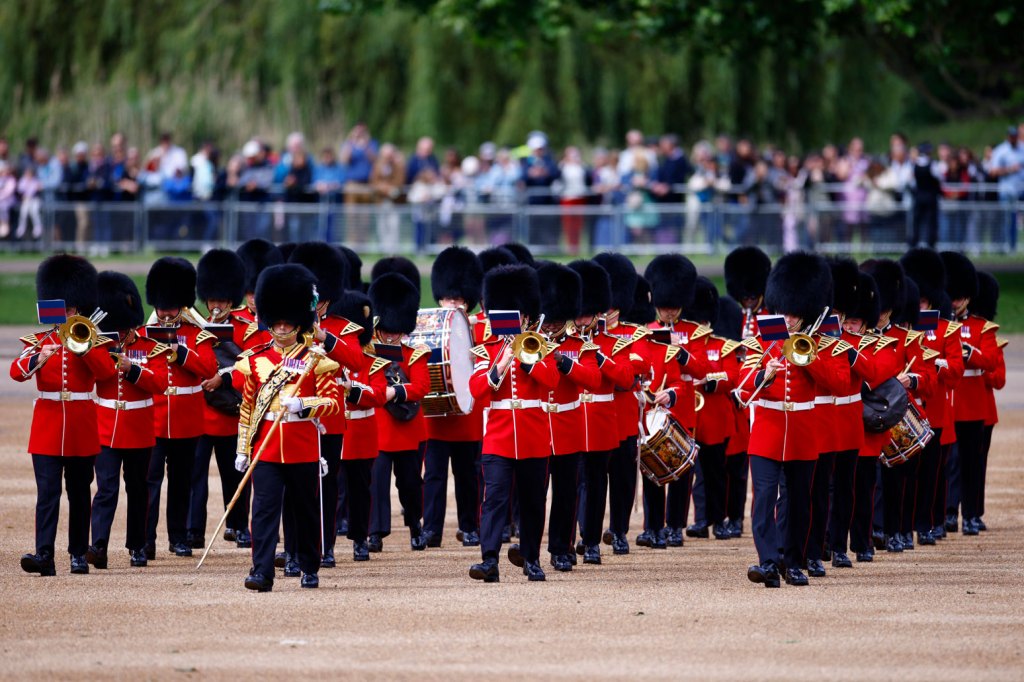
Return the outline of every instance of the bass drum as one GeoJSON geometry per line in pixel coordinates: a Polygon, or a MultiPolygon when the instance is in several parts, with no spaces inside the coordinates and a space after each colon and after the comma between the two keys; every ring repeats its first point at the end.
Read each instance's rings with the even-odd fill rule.
{"type": "Polygon", "coordinates": [[[466,313],[460,309],[432,308],[418,311],[416,328],[409,338],[409,346],[425,345],[431,352],[428,364],[431,384],[431,389],[421,402],[425,416],[465,415],[472,411],[473,399],[469,389],[469,380],[474,368],[472,331],[466,313]]]}

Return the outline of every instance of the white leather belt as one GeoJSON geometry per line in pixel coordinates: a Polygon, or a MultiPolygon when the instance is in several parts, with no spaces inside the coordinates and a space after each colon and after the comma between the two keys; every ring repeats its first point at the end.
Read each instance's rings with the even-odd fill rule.
{"type": "Polygon", "coordinates": [[[492,401],[489,407],[493,410],[514,410],[534,408],[540,408],[543,404],[541,400],[503,399],[505,400],[492,401]]]}
{"type": "Polygon", "coordinates": [[[38,394],[39,399],[65,402],[72,401],[84,401],[93,399],[92,393],[84,392],[56,391],[51,392],[43,391],[38,394]]]}
{"type": "MultiPolygon", "coordinates": [[[[308,421],[312,421],[312,418],[305,418],[296,413],[286,412],[281,419],[281,423],[308,421]]],[[[276,421],[278,413],[269,411],[264,416],[264,421],[276,421]]]]}
{"type": "Polygon", "coordinates": [[[368,418],[374,416],[375,412],[375,408],[371,408],[364,410],[345,410],[345,418],[348,420],[356,420],[368,418]]]}
{"type": "Polygon", "coordinates": [[[580,403],[594,403],[613,402],[615,398],[614,394],[597,394],[583,393],[580,398],[580,403]]]}
{"type": "Polygon", "coordinates": [[[121,411],[133,410],[151,407],[154,403],[151,397],[143,400],[133,401],[125,401],[100,398],[96,397],[95,401],[98,405],[104,407],[121,411]]]}
{"type": "Polygon", "coordinates": [[[198,393],[203,390],[201,385],[194,386],[170,386],[165,390],[165,395],[169,396],[180,395],[188,395],[198,393]]]}
{"type": "Polygon", "coordinates": [[[836,400],[834,396],[816,396],[814,400],[814,405],[832,405],[836,404],[836,400]]]}
{"type": "Polygon", "coordinates": [[[978,369],[965,369],[963,376],[966,377],[978,377],[983,375],[984,370],[978,369]]]}
{"type": "Polygon", "coordinates": [[[856,393],[851,395],[839,397],[835,397],[834,401],[836,405],[846,405],[861,402],[862,397],[860,393],[856,393]]]}
{"type": "Polygon", "coordinates": [[[810,410],[814,408],[815,401],[799,402],[788,402],[757,399],[754,404],[760,407],[780,411],[790,412],[810,410]]]}
{"type": "Polygon", "coordinates": [[[580,405],[580,399],[569,403],[545,403],[544,406],[545,411],[549,413],[565,413],[577,409],[580,405]]]}

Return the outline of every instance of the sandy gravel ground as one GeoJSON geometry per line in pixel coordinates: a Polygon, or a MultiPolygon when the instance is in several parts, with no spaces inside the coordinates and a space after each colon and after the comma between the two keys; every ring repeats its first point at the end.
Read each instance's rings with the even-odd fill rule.
{"type": "MultiPolygon", "coordinates": [[[[278,578],[272,594],[253,594],[241,586],[249,565],[248,552],[220,542],[200,572],[194,561],[168,556],[162,540],[157,559],[144,569],[129,569],[127,551],[114,551],[110,569],[85,576],[68,575],[66,555],[58,554],[58,577],[46,579],[21,573],[18,556],[32,548],[35,491],[30,460],[25,453],[32,391],[8,381],[0,382],[0,569],[2,678],[208,678],[295,674],[319,678],[451,679],[481,676],[778,680],[786,679],[929,680],[1024,679],[1024,570],[1020,559],[1024,536],[1024,467],[1020,444],[1024,438],[1024,338],[1013,339],[1009,388],[1000,395],[1003,422],[996,429],[988,476],[988,532],[972,539],[955,535],[938,546],[895,555],[878,554],[875,562],[813,580],[808,588],[768,590],[747,582],[744,568],[755,559],[751,540],[688,540],[684,549],[634,550],[628,557],[607,556],[603,567],[579,567],[568,575],[549,571],[547,583],[531,584],[504,560],[501,584],[485,585],[469,580],[467,570],[479,554],[454,543],[454,501],[450,496],[445,548],[412,553],[397,515],[384,551],[365,564],[351,563],[347,540],[338,542],[339,567],[321,570],[321,589],[300,591],[297,580],[278,578]]],[[[123,495],[112,546],[123,544],[123,495]]],[[[211,494],[211,526],[218,517],[219,492],[211,494]]],[[[61,548],[66,539],[66,505],[57,538],[61,548]]]]}

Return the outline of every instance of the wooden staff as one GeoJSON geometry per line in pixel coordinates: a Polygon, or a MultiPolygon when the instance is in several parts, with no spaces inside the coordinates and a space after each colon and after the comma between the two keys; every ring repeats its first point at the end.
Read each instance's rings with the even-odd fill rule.
{"type": "MultiPolygon", "coordinates": [[[[196,567],[197,571],[202,566],[211,549],[212,545],[230,513],[240,497],[251,476],[255,466],[263,454],[280,424],[285,413],[284,408],[279,410],[261,446],[251,461],[233,496],[227,505],[224,513],[220,519],[203,554],[196,567]]],[[[313,357],[294,386],[289,397],[295,397],[302,384],[315,368],[324,356],[319,350],[314,351],[311,347],[310,353],[313,357]]]]}

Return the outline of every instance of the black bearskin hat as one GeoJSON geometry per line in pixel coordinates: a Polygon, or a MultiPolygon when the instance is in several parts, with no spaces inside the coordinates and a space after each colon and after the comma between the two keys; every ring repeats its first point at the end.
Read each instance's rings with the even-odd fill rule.
{"type": "Polygon", "coordinates": [[[311,330],[317,318],[315,308],[318,302],[314,291],[316,284],[316,277],[304,266],[296,264],[280,264],[268,267],[261,273],[256,283],[255,300],[257,314],[261,322],[269,327],[279,322],[285,322],[297,326],[300,333],[311,330]]]}
{"type": "Polygon", "coordinates": [[[696,278],[694,289],[695,293],[691,305],[683,311],[683,317],[694,322],[705,323],[713,326],[717,320],[719,312],[719,294],[713,282],[705,277],[701,276],[696,278]]]}
{"type": "Polygon", "coordinates": [[[346,289],[365,292],[365,287],[362,281],[362,272],[363,262],[359,255],[352,249],[344,245],[338,245],[337,248],[348,261],[349,282],[346,285],[346,289]]]}
{"type": "Polygon", "coordinates": [[[638,274],[629,258],[621,254],[609,252],[604,252],[595,256],[593,260],[608,272],[611,284],[611,308],[621,311],[626,311],[632,307],[638,274]]]}
{"type": "Polygon", "coordinates": [[[930,306],[937,306],[942,294],[946,288],[946,271],[944,262],[939,253],[930,248],[919,247],[910,249],[899,259],[907,277],[912,278],[918,286],[920,297],[928,300],[930,306]]]}
{"type": "Polygon", "coordinates": [[[657,313],[652,302],[652,293],[650,285],[643,276],[638,276],[633,299],[633,303],[629,310],[622,311],[619,320],[639,325],[648,325],[657,319],[657,313]]]}
{"type": "Polygon", "coordinates": [[[843,311],[847,318],[859,319],[863,321],[864,329],[872,329],[877,326],[881,312],[880,305],[880,298],[876,282],[870,273],[859,271],[856,289],[857,297],[857,302],[849,311],[843,311]]]}
{"type": "Polygon", "coordinates": [[[144,321],[144,315],[141,297],[136,284],[129,276],[118,272],[110,271],[104,271],[98,274],[99,307],[108,314],[98,325],[101,331],[108,332],[120,332],[139,327],[144,321]]]}
{"type": "Polygon", "coordinates": [[[543,263],[536,269],[540,294],[540,311],[545,317],[545,321],[556,322],[574,321],[579,315],[582,305],[582,281],[580,275],[575,271],[564,265],[553,263],[543,263]]]}
{"type": "Polygon", "coordinates": [[[49,257],[40,264],[36,276],[36,292],[39,300],[50,300],[63,299],[67,308],[75,308],[82,315],[89,316],[97,307],[98,294],[97,287],[97,271],[89,261],[82,257],[66,254],[60,254],[49,257]]]}
{"type": "Polygon", "coordinates": [[[946,288],[947,293],[953,301],[963,298],[973,299],[978,293],[978,283],[976,269],[972,262],[963,254],[950,251],[943,251],[940,255],[944,263],[947,277],[946,288]]]}
{"type": "Polygon", "coordinates": [[[261,272],[267,267],[284,263],[284,258],[277,246],[265,239],[250,239],[239,246],[236,252],[242,260],[245,266],[245,293],[255,293],[256,283],[261,272]]]}
{"type": "Polygon", "coordinates": [[[239,306],[244,296],[246,272],[244,263],[237,253],[226,249],[211,249],[198,260],[196,290],[198,299],[202,301],[217,300],[230,301],[232,307],[239,306]]]}
{"type": "Polygon", "coordinates": [[[778,259],[767,279],[765,291],[765,304],[773,313],[793,315],[802,319],[805,326],[814,323],[830,303],[832,286],[830,269],[823,257],[807,252],[792,252],[778,259]]]}
{"type": "Polygon", "coordinates": [[[434,299],[439,302],[445,298],[462,298],[466,303],[468,312],[480,301],[482,289],[483,269],[480,260],[477,255],[465,247],[452,245],[442,250],[435,259],[431,271],[431,286],[434,299]]]}
{"type": "Polygon", "coordinates": [[[901,309],[904,299],[904,282],[905,276],[902,268],[899,263],[890,259],[869,259],[861,264],[861,269],[871,275],[877,285],[880,314],[888,311],[897,312],[901,309]]]}
{"type": "Polygon", "coordinates": [[[193,265],[186,259],[175,257],[162,257],[152,264],[146,280],[146,302],[155,308],[167,310],[192,306],[195,302],[197,273],[193,265]]]}
{"type": "Polygon", "coordinates": [[[528,317],[530,321],[538,321],[541,305],[539,284],[536,270],[527,265],[500,266],[490,271],[485,275],[483,285],[483,302],[485,311],[506,310],[519,310],[522,317],[528,317]]]}
{"type": "Polygon", "coordinates": [[[712,325],[714,334],[720,337],[736,341],[742,341],[743,310],[739,304],[729,296],[721,296],[718,301],[719,307],[717,322],[712,325]]]}
{"type": "Polygon", "coordinates": [[[735,301],[740,302],[745,298],[758,298],[765,295],[767,280],[772,267],[771,260],[762,250],[755,246],[742,246],[735,249],[726,256],[724,263],[724,270],[727,292],[735,301]]]}
{"type": "Polygon", "coordinates": [[[971,313],[990,321],[995,319],[997,312],[997,305],[1000,291],[998,281],[990,273],[977,271],[978,290],[977,294],[970,302],[969,309],[971,313]]]}
{"type": "Polygon", "coordinates": [[[899,324],[911,329],[917,324],[920,313],[920,291],[915,281],[909,277],[905,277],[904,281],[905,287],[904,303],[899,310],[898,314],[894,313],[895,323],[899,324]]]}
{"type": "Polygon", "coordinates": [[[532,267],[536,267],[535,259],[532,253],[528,247],[518,242],[510,242],[502,245],[501,247],[509,251],[516,259],[519,264],[528,265],[532,267]]]}
{"type": "Polygon", "coordinates": [[[357,337],[361,346],[366,346],[372,339],[374,327],[373,322],[373,309],[369,297],[361,291],[347,290],[342,294],[340,298],[332,302],[329,310],[330,314],[339,316],[359,325],[363,328],[357,337]]]}
{"type": "Polygon", "coordinates": [[[692,306],[695,294],[696,269],[693,263],[683,255],[674,253],[656,256],[645,269],[644,276],[651,285],[653,296],[653,305],[657,308],[675,308],[686,309],[692,306]]]}
{"type": "Polygon", "coordinates": [[[403,275],[397,272],[386,272],[374,279],[369,288],[368,293],[374,313],[379,317],[377,327],[385,332],[408,334],[415,330],[420,299],[419,289],[403,275]]]}
{"type": "Polygon", "coordinates": [[[952,306],[952,302],[949,296],[943,290],[938,301],[932,304],[935,308],[939,310],[941,318],[951,321],[955,320],[954,318],[952,306]]]}
{"type": "Polygon", "coordinates": [[[344,292],[349,281],[349,262],[341,252],[333,246],[325,242],[307,242],[296,245],[289,258],[289,262],[303,265],[312,272],[317,279],[317,288],[320,301],[333,301],[339,299],[344,292]]]}
{"type": "Polygon", "coordinates": [[[494,268],[501,266],[518,264],[518,261],[513,253],[504,247],[494,247],[481,251],[478,255],[483,271],[485,274],[494,268]]]}
{"type": "Polygon", "coordinates": [[[855,261],[849,258],[841,257],[827,259],[831,272],[833,285],[832,309],[845,314],[857,307],[859,299],[858,294],[859,269],[855,261]]]}
{"type": "Polygon", "coordinates": [[[286,242],[278,244],[278,248],[281,254],[283,259],[286,263],[290,261],[291,256],[295,250],[298,245],[294,242],[286,242]]]}
{"type": "Polygon", "coordinates": [[[588,260],[578,260],[571,262],[568,266],[580,275],[582,283],[582,301],[581,316],[590,316],[603,314],[611,308],[611,287],[610,278],[606,270],[595,262],[588,260]]]}
{"type": "MultiPolygon", "coordinates": [[[[409,259],[402,256],[391,256],[382,258],[375,263],[371,270],[371,284],[385,274],[392,273],[397,273],[403,275],[416,289],[418,293],[421,289],[421,279],[419,268],[409,259]]],[[[388,331],[398,331],[389,329],[388,331]]]]}

